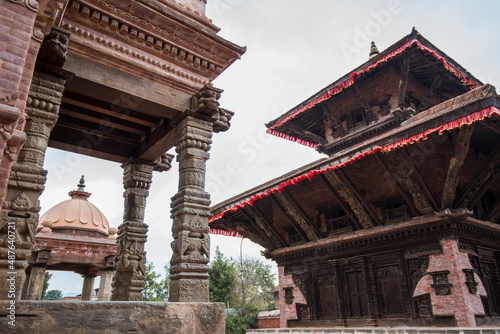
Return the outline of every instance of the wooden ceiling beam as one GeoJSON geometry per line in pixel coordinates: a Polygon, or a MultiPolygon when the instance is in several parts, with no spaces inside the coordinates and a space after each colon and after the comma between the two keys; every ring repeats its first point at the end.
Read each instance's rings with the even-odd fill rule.
{"type": "Polygon", "coordinates": [[[498,222],[500,218],[500,197],[499,195],[489,211],[485,214],[485,220],[494,223],[498,222]]]}
{"type": "Polygon", "coordinates": [[[144,139],[139,145],[138,150],[138,158],[150,161],[153,161],[160,157],[171,148],[175,145],[175,132],[174,127],[167,120],[163,120],[165,121],[161,124],[148,135],[144,139]]]}
{"type": "Polygon", "coordinates": [[[271,193],[271,198],[280,210],[287,218],[292,226],[303,239],[305,242],[317,240],[318,239],[315,234],[311,232],[309,226],[310,226],[309,222],[305,221],[300,215],[294,207],[288,202],[286,197],[281,193],[277,192],[272,194],[271,193]]]}
{"type": "Polygon", "coordinates": [[[356,84],[352,84],[354,94],[360,103],[368,118],[370,122],[374,122],[378,121],[378,117],[371,111],[371,108],[367,101],[364,98],[358,88],[356,84]]]}
{"type": "Polygon", "coordinates": [[[294,120],[292,120],[288,122],[288,128],[294,132],[299,134],[298,138],[303,137],[304,137],[310,141],[323,145],[327,144],[328,142],[325,138],[306,129],[297,124],[296,124],[294,120]]]}
{"type": "Polygon", "coordinates": [[[260,218],[256,216],[245,208],[241,208],[240,210],[245,217],[250,223],[252,226],[262,237],[264,239],[270,244],[271,244],[275,247],[273,248],[278,248],[281,246],[280,242],[276,240],[276,239],[273,235],[268,226],[265,225],[260,218]]]}
{"type": "Polygon", "coordinates": [[[416,112],[417,114],[421,112],[427,108],[430,100],[439,88],[443,81],[445,76],[441,73],[436,76],[425,96],[418,107],[416,112]]]}
{"type": "Polygon", "coordinates": [[[321,178],[335,199],[346,213],[349,218],[354,224],[356,228],[357,229],[361,229],[363,228],[360,224],[356,217],[349,206],[340,196],[335,189],[333,185],[328,179],[323,172],[322,174],[320,174],[321,178]]]}
{"type": "Polygon", "coordinates": [[[402,110],[404,109],[405,105],[404,100],[405,102],[405,96],[409,73],[410,71],[410,57],[411,56],[406,53],[402,56],[401,63],[401,78],[399,83],[398,102],[398,107],[402,110]]]}
{"type": "Polygon", "coordinates": [[[331,172],[324,173],[325,179],[335,190],[349,205],[351,209],[354,213],[358,219],[359,224],[365,229],[368,229],[374,227],[376,223],[366,209],[366,206],[359,200],[359,196],[354,193],[352,187],[348,186],[345,180],[342,180],[341,176],[335,171],[329,171],[331,172]]]}
{"type": "Polygon", "coordinates": [[[83,96],[75,96],[71,95],[72,98],[64,96],[63,95],[62,102],[77,106],[97,112],[124,120],[143,125],[149,127],[156,127],[161,119],[150,116],[145,114],[139,113],[123,107],[114,105],[101,101],[91,98],[83,96]],[[86,101],[86,102],[81,101],[76,99],[77,97],[86,101]],[[119,109],[122,112],[118,112],[119,109]],[[93,103],[86,103],[91,102],[93,103]]]}
{"type": "Polygon", "coordinates": [[[413,201],[407,193],[403,190],[401,182],[402,182],[401,178],[396,178],[395,174],[393,173],[382,159],[381,154],[380,152],[376,152],[375,156],[377,160],[381,165],[384,169],[387,175],[389,176],[396,186],[399,193],[408,206],[410,210],[411,215],[414,217],[419,215],[418,211],[413,201]]]}
{"type": "Polygon", "coordinates": [[[289,246],[289,245],[286,241],[281,235],[276,228],[272,222],[265,218],[263,214],[258,210],[255,205],[250,205],[252,206],[247,206],[248,210],[253,215],[259,220],[263,223],[263,225],[268,227],[269,231],[279,243],[280,245],[285,246],[289,246]]]}
{"type": "MultiPolygon", "coordinates": [[[[382,155],[381,156],[392,169],[392,175],[407,188],[411,195],[416,209],[421,215],[434,212],[434,207],[426,193],[424,186],[422,186],[423,180],[421,180],[418,171],[415,166],[411,161],[409,157],[404,157],[400,154],[398,154],[393,150],[382,155]]],[[[403,150],[398,150],[402,152],[407,152],[403,150]]]]}
{"type": "Polygon", "coordinates": [[[500,144],[497,144],[495,148],[489,154],[485,161],[474,174],[475,175],[466,185],[461,193],[457,198],[455,206],[457,208],[467,208],[471,209],[488,188],[494,178],[494,171],[500,164],[500,144]]]}
{"type": "Polygon", "coordinates": [[[452,208],[455,199],[459,176],[460,169],[469,151],[470,142],[474,127],[474,124],[463,127],[458,130],[458,135],[456,131],[452,132],[453,138],[453,145],[454,155],[451,157],[445,182],[442,193],[441,209],[452,208]]]}

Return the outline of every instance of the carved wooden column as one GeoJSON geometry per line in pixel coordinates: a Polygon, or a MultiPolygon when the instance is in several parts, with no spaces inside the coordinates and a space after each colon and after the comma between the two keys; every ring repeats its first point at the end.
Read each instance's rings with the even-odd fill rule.
{"type": "Polygon", "coordinates": [[[144,216],[146,205],[146,201],[152,180],[152,176],[154,165],[140,160],[130,159],[122,165],[124,171],[123,182],[125,190],[124,195],[124,206],[123,223],[119,226],[117,240],[118,246],[115,258],[115,265],[116,271],[112,285],[112,300],[133,301],[138,301],[142,300],[142,291],[144,282],[145,264],[146,260],[145,256],[144,245],[147,239],[148,226],[144,222],[144,216]]]}
{"type": "Polygon", "coordinates": [[[6,277],[15,276],[16,298],[20,298],[20,294],[25,278],[25,272],[35,239],[35,231],[39,217],[39,197],[44,189],[47,171],[43,169],[44,158],[49,139],[50,133],[58,118],[59,109],[67,80],[71,77],[70,73],[61,69],[66,56],[66,44],[69,36],[63,32],[54,30],[44,41],[33,76],[25,111],[28,116],[25,125],[26,141],[11,169],[8,187],[0,215],[0,299],[6,299],[6,277]]]}
{"type": "Polygon", "coordinates": [[[171,216],[173,220],[172,230],[174,238],[172,245],[173,253],[170,271],[171,276],[169,302],[209,302],[208,268],[210,240],[209,235],[208,219],[210,215],[210,196],[205,190],[205,164],[208,159],[212,133],[212,123],[192,116],[187,116],[177,126],[175,135],[176,143],[177,160],[179,164],[179,191],[172,199],[171,208],[171,216]]]}

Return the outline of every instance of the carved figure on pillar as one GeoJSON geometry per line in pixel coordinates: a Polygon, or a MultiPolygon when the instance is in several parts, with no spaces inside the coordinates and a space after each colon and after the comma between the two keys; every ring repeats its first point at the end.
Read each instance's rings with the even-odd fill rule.
{"type": "Polygon", "coordinates": [[[124,196],[124,206],[123,223],[119,226],[118,231],[117,242],[118,246],[115,258],[115,265],[116,271],[112,285],[112,300],[134,301],[138,301],[142,300],[142,290],[144,282],[145,264],[146,260],[145,256],[144,245],[147,239],[148,226],[144,222],[144,214],[146,205],[146,201],[152,180],[153,164],[138,160],[130,159],[121,166],[124,170],[123,184],[125,189],[124,196]]]}
{"type": "MultiPolygon", "coordinates": [[[[56,64],[52,64],[39,60],[36,65],[26,105],[25,111],[28,116],[25,125],[26,140],[24,145],[17,155],[17,148],[9,146],[5,147],[5,154],[11,152],[13,160],[17,156],[17,161],[12,165],[7,191],[0,215],[0,299],[6,299],[7,288],[5,276],[9,276],[6,272],[16,272],[16,297],[20,299],[20,292],[25,280],[25,272],[35,239],[35,232],[40,210],[38,198],[44,189],[47,171],[43,169],[44,158],[49,139],[50,133],[58,118],[59,109],[66,84],[72,74],[59,68],[64,64],[64,60],[56,64]],[[8,257],[8,238],[10,232],[14,232],[15,261],[9,262],[8,257]]],[[[63,52],[59,55],[64,58],[67,49],[62,48],[63,52]]],[[[67,43],[69,37],[66,33],[64,41],[67,43]]],[[[50,49],[42,52],[51,53],[50,49]]],[[[44,42],[42,49],[47,46],[44,42]]],[[[61,30],[60,37],[64,34],[61,30]]]]}

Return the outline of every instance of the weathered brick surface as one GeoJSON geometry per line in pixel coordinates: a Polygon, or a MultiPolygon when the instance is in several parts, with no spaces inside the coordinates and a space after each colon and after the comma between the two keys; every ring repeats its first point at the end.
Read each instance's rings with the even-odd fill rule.
{"type": "Polygon", "coordinates": [[[456,328],[452,330],[445,328],[414,328],[410,329],[398,328],[393,329],[383,328],[372,329],[364,328],[350,328],[346,329],[342,328],[328,329],[317,328],[313,329],[307,329],[261,329],[247,330],[246,334],[252,334],[279,333],[298,334],[308,333],[315,334],[362,334],[360,333],[367,334],[500,334],[500,329],[496,328],[477,328],[473,329],[469,328],[456,328]]]}
{"type": "Polygon", "coordinates": [[[284,267],[278,267],[279,283],[279,289],[280,311],[280,328],[286,328],[288,320],[297,320],[296,303],[302,304],[306,304],[306,300],[300,290],[296,288],[293,282],[291,275],[284,275],[284,267]],[[285,294],[284,287],[293,287],[293,302],[290,304],[286,304],[285,299],[285,294]]]}
{"type": "Polygon", "coordinates": [[[257,320],[257,326],[259,329],[278,328],[280,327],[280,317],[259,317],[255,320],[257,320]]]}
{"type": "Polygon", "coordinates": [[[414,296],[430,293],[433,310],[434,315],[440,316],[449,315],[454,315],[457,321],[457,326],[476,326],[475,315],[484,315],[484,310],[481,301],[481,296],[486,296],[487,294],[482,283],[477,274],[474,274],[476,282],[478,282],[477,293],[475,294],[470,293],[466,284],[466,278],[463,269],[472,269],[468,255],[459,251],[458,242],[452,239],[445,239],[440,242],[444,253],[430,256],[428,272],[442,271],[449,270],[448,278],[449,283],[453,284],[450,295],[437,295],[431,284],[433,284],[433,280],[431,275],[424,276],[418,283],[414,293],[414,296]]]}

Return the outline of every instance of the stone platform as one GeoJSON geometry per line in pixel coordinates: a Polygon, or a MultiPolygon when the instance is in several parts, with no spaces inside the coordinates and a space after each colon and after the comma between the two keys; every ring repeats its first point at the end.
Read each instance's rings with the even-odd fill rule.
{"type": "Polygon", "coordinates": [[[83,301],[31,301],[23,300],[15,302],[15,312],[8,310],[11,303],[7,300],[1,300],[0,305],[0,333],[47,334],[63,333],[68,334],[116,334],[120,333],[135,334],[151,333],[158,334],[225,334],[225,322],[224,303],[178,303],[156,302],[105,302],[83,301]],[[13,318],[8,316],[13,313],[15,316],[15,327],[8,324],[13,318]]]}
{"type": "Polygon", "coordinates": [[[305,333],[310,334],[500,334],[500,328],[451,328],[435,328],[423,327],[421,328],[362,328],[358,329],[352,328],[323,329],[319,328],[311,329],[307,328],[287,329],[261,329],[247,330],[245,334],[301,334],[305,333]]]}

